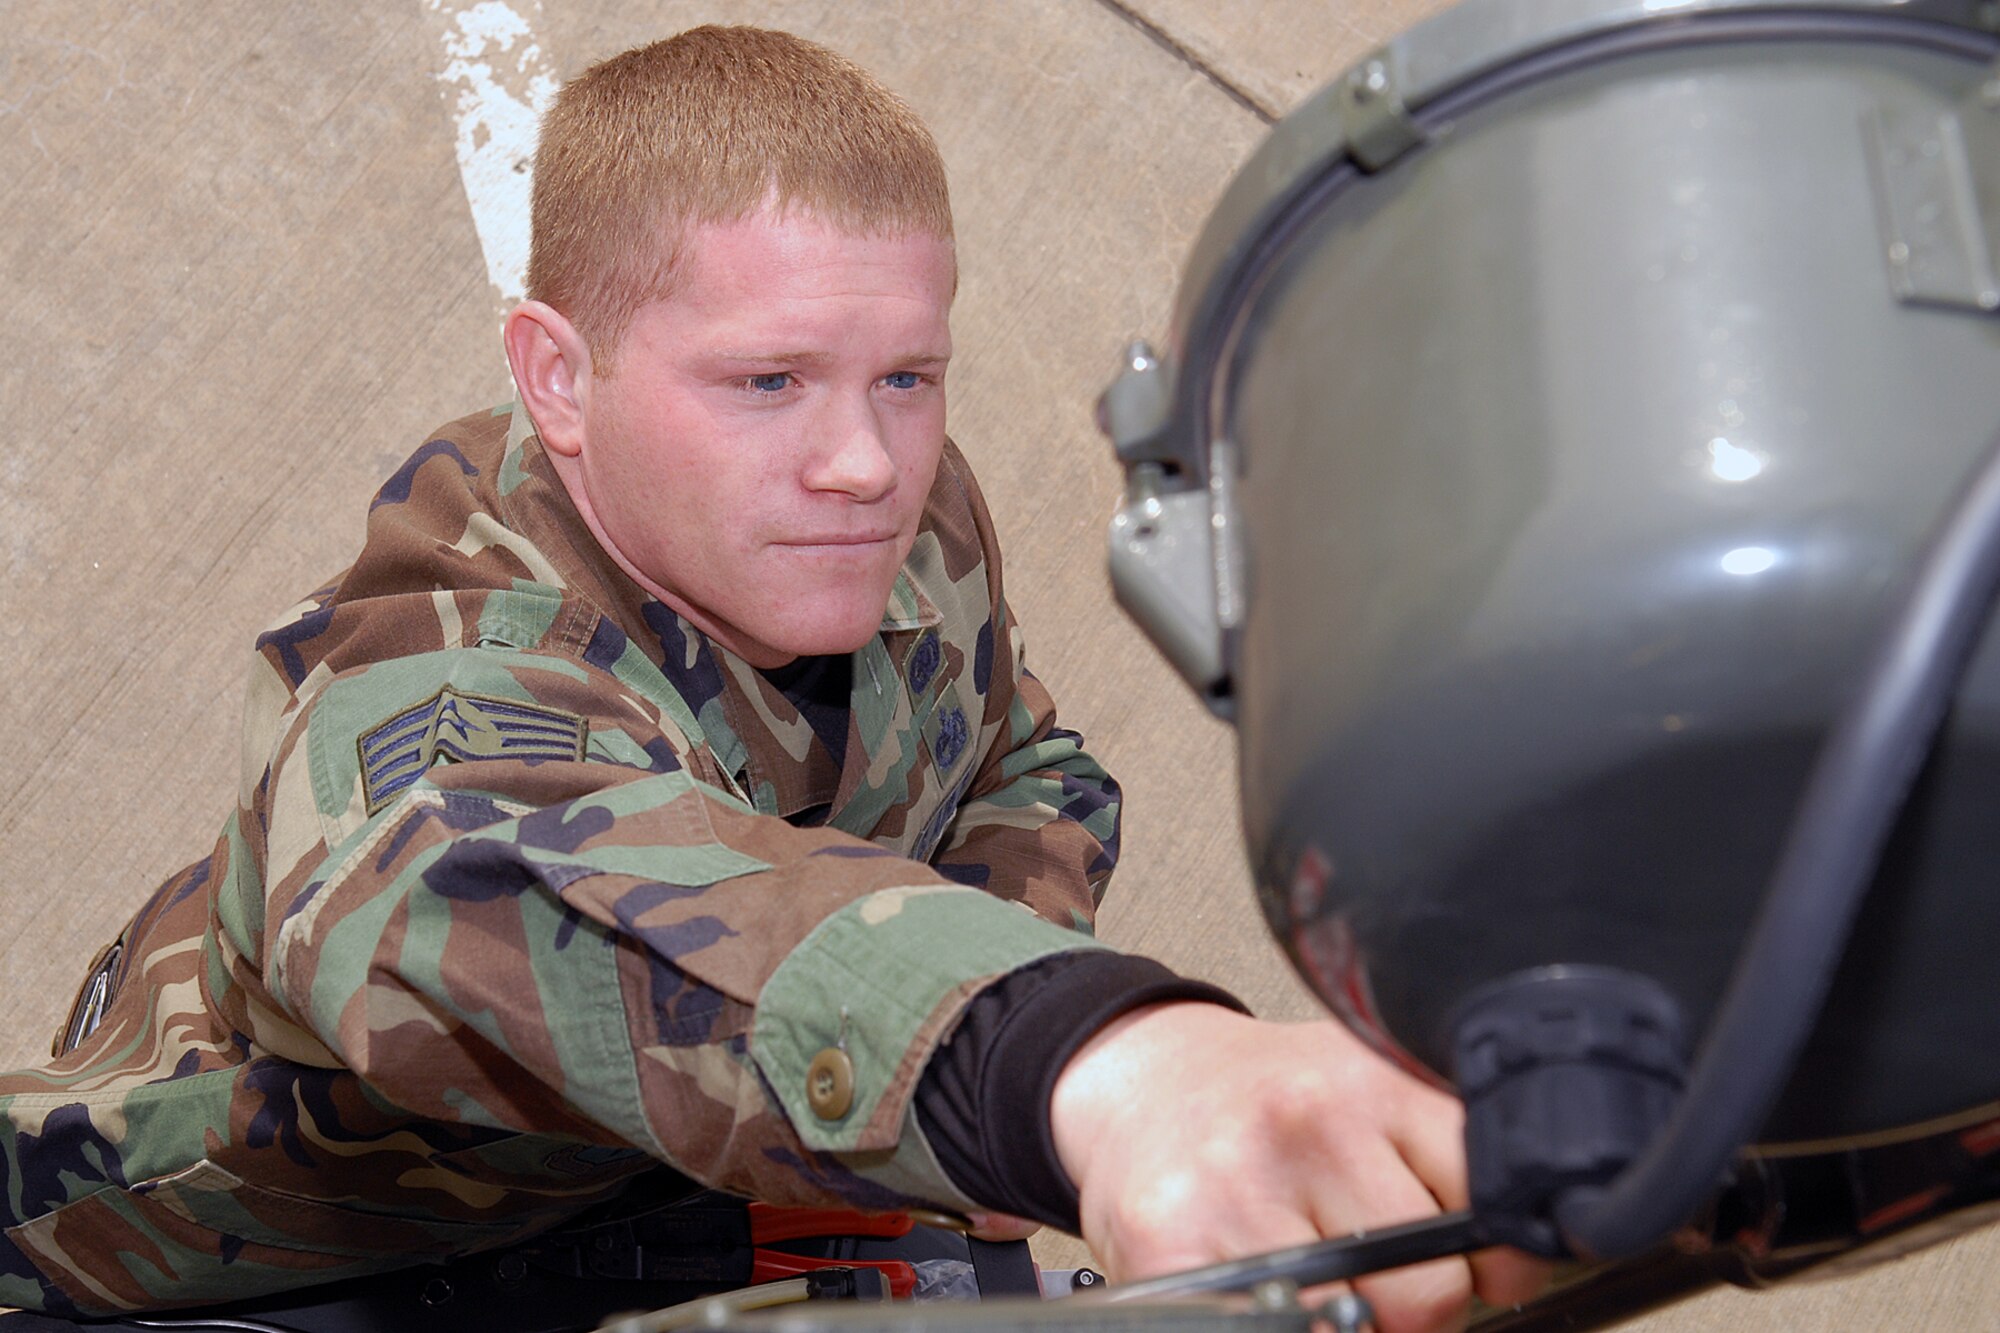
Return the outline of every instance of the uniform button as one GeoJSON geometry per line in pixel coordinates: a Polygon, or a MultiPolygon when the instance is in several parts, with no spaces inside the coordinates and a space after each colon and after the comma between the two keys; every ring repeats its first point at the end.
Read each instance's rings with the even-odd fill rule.
{"type": "Polygon", "coordinates": [[[806,1077],[807,1100],[817,1118],[829,1121],[836,1120],[847,1114],[853,1103],[854,1072],[851,1060],[845,1052],[836,1048],[824,1048],[814,1057],[809,1066],[806,1077]]]}

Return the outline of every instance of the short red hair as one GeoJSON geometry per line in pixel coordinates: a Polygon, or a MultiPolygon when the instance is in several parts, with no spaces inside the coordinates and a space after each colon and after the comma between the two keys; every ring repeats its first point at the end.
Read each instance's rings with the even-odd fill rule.
{"type": "Polygon", "coordinates": [[[737,220],[767,207],[806,213],[855,234],[927,234],[951,241],[952,220],[944,166],[931,133],[905,103],[860,67],[827,49],[789,34],[747,27],[705,26],[600,62],[564,85],[543,123],[535,162],[527,294],[557,309],[577,327],[605,371],[631,318],[640,307],[669,295],[680,249],[691,227],[737,220]]]}

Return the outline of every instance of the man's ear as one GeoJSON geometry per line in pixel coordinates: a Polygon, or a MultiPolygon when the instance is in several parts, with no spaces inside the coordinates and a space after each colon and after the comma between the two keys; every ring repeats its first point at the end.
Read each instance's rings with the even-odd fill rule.
{"type": "Polygon", "coordinates": [[[591,367],[587,343],[566,317],[546,303],[530,300],[516,307],[507,317],[503,329],[503,340],[514,381],[544,447],[553,454],[575,458],[584,447],[584,408],[589,390],[591,367]]]}

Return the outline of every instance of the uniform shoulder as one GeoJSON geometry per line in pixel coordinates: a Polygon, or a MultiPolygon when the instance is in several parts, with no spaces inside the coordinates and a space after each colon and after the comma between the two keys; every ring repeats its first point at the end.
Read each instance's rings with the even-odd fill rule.
{"type": "MultiPolygon", "coordinates": [[[[370,505],[371,514],[385,505],[409,503],[426,465],[441,458],[456,464],[456,479],[449,488],[468,497],[479,489],[478,480],[496,478],[506,459],[510,418],[509,409],[502,407],[460,417],[431,430],[378,490],[370,505]]],[[[447,469],[438,475],[450,475],[447,469]]]]}

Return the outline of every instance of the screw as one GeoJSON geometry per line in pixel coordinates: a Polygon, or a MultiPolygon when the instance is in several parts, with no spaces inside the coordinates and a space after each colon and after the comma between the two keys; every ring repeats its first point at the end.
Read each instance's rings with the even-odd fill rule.
{"type": "Polygon", "coordinates": [[[421,1300],[426,1305],[434,1308],[444,1305],[453,1298],[454,1288],[450,1282],[442,1278],[433,1278],[426,1283],[421,1294],[421,1300]]]}
{"type": "Polygon", "coordinates": [[[1272,1279],[1257,1284],[1251,1291],[1252,1300],[1258,1310],[1271,1313],[1284,1312],[1296,1309],[1297,1284],[1287,1279],[1272,1279]]]}
{"type": "Polygon", "coordinates": [[[1354,88],[1354,97],[1357,102],[1366,102],[1386,92],[1389,86],[1389,77],[1386,65],[1379,58],[1368,61],[1362,68],[1354,88]]]}
{"type": "Polygon", "coordinates": [[[1321,1317],[1331,1324],[1336,1333],[1361,1333],[1374,1327],[1374,1312],[1366,1299],[1353,1292],[1342,1292],[1327,1303],[1321,1311],[1321,1317]]]}
{"type": "Polygon", "coordinates": [[[527,1261],[521,1256],[514,1253],[500,1257],[496,1262],[494,1271],[496,1279],[503,1286],[515,1286],[525,1280],[528,1272],[527,1261]]]}

